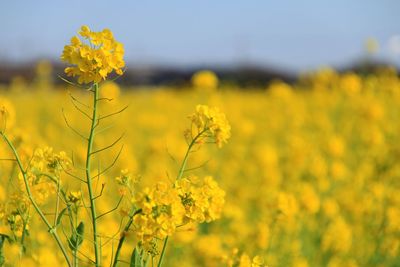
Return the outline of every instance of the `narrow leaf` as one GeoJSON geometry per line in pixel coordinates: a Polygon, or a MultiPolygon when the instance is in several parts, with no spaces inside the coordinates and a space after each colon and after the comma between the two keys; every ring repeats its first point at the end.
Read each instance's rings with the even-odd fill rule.
{"type": "Polygon", "coordinates": [[[59,225],[60,225],[62,218],[64,214],[67,210],[67,208],[64,208],[58,215],[56,222],[55,228],[56,227],[59,225]]]}
{"type": "Polygon", "coordinates": [[[137,249],[138,248],[135,248],[132,253],[131,258],[130,267],[142,267],[142,262],[141,257],[137,249]]]}

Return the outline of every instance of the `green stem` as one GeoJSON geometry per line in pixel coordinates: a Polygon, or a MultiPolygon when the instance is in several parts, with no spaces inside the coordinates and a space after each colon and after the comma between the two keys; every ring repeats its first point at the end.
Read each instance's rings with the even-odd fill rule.
{"type": "Polygon", "coordinates": [[[31,190],[26,173],[26,172],[22,165],[19,155],[16,150],[14,146],[11,142],[3,132],[0,132],[0,134],[9,147],[12,151],[22,175],[26,191],[27,191],[28,197],[33,206],[35,210],[39,215],[42,220],[46,225],[48,229],[48,232],[53,236],[56,241],[57,244],[61,250],[63,255],[64,256],[68,266],[71,267],[72,265],[68,256],[68,254],[65,248],[62,243],[61,239],[57,233],[56,228],[51,225],[38,205],[32,195],[31,190]]]}
{"type": "Polygon", "coordinates": [[[120,252],[126,237],[126,233],[130,230],[129,229],[133,222],[134,216],[138,214],[143,210],[139,209],[132,214],[132,216],[130,216],[128,221],[125,227],[119,240],[112,267],[116,267],[117,265],[120,254],[120,252]]]}
{"type": "Polygon", "coordinates": [[[188,158],[189,158],[189,155],[192,148],[196,143],[197,139],[200,138],[201,135],[209,129],[207,128],[204,129],[204,130],[200,132],[194,137],[189,145],[187,150],[186,152],[180,168],[177,176],[177,180],[181,179],[185,170],[188,158]]]}
{"type": "MultiPolygon", "coordinates": [[[[187,150],[186,152],[180,168],[177,177],[176,181],[177,180],[181,179],[185,170],[186,166],[189,156],[190,152],[192,148],[196,143],[197,139],[201,137],[201,136],[204,132],[208,131],[208,128],[205,128],[204,130],[200,132],[194,137],[189,145],[187,150]]],[[[159,261],[157,266],[160,267],[162,266],[163,259],[165,254],[165,252],[168,242],[169,237],[167,236],[164,241],[162,250],[159,261]]]]}
{"type": "Polygon", "coordinates": [[[75,249],[73,252],[74,260],[74,267],[78,267],[78,262],[77,251],[79,250],[75,249]]]}
{"type": "Polygon", "coordinates": [[[184,171],[186,167],[187,162],[191,147],[193,146],[195,138],[194,140],[193,138],[193,140],[189,146],[187,150],[182,163],[180,169],[178,173],[177,180],[181,179],[183,175],[184,171]]]}
{"type": "Polygon", "coordinates": [[[27,227],[27,218],[23,218],[21,212],[20,215],[23,219],[23,226],[21,240],[20,244],[21,242],[22,252],[24,253],[26,252],[26,248],[24,242],[25,244],[25,240],[27,229],[26,231],[27,227]]]}
{"type": "MultiPolygon", "coordinates": [[[[72,221],[73,219],[71,218],[70,217],[71,223],[71,225],[74,232],[75,232],[78,225],[78,211],[76,205],[74,211],[74,215],[76,216],[73,216],[71,212],[71,217],[74,217],[74,222],[72,221]]],[[[73,250],[74,263],[74,267],[78,267],[79,263],[79,260],[77,255],[78,253],[78,248],[77,248],[73,250]]],[[[71,210],[70,206],[68,206],[69,211],[71,210]]]]}
{"type": "Polygon", "coordinates": [[[162,265],[163,260],[165,253],[169,237],[167,236],[164,241],[163,247],[161,252],[160,259],[158,263],[157,267],[161,267],[162,265]]]}
{"type": "Polygon", "coordinates": [[[96,82],[93,87],[94,89],[93,94],[93,108],[92,121],[88,141],[86,160],[86,180],[87,184],[90,203],[91,217],[93,232],[93,238],[95,254],[95,264],[97,267],[101,266],[101,260],[100,249],[97,230],[97,219],[95,201],[93,189],[92,184],[91,173],[90,175],[91,169],[91,159],[94,139],[95,131],[96,124],[98,123],[97,119],[98,113],[97,107],[99,95],[99,88],[96,82]]]}

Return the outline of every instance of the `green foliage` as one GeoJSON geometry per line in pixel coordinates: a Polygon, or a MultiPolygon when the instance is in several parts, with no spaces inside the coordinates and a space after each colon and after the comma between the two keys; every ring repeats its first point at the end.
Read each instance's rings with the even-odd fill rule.
{"type": "Polygon", "coordinates": [[[75,251],[79,248],[83,241],[84,229],[84,223],[82,222],[80,222],[78,226],[72,235],[69,240],[69,246],[71,250],[75,251]]]}

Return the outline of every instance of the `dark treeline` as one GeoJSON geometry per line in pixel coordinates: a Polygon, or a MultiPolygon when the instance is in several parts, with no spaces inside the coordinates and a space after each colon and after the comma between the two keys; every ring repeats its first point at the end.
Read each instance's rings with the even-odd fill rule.
{"type": "MultiPolygon", "coordinates": [[[[160,85],[181,87],[189,85],[192,75],[197,71],[205,69],[214,71],[217,75],[222,83],[229,85],[236,85],[243,88],[250,87],[263,87],[270,82],[274,80],[281,80],[288,83],[294,83],[298,77],[297,73],[292,72],[270,67],[265,67],[257,65],[243,65],[235,67],[222,67],[204,66],[184,68],[180,67],[152,66],[154,67],[136,67],[128,68],[124,74],[116,80],[119,84],[127,86],[160,86],[160,85]]],[[[0,84],[8,84],[16,77],[22,77],[25,81],[30,82],[34,80],[36,76],[36,62],[31,63],[17,64],[12,64],[0,63],[0,84]]],[[[346,72],[350,71],[362,74],[366,74],[374,72],[377,68],[388,65],[383,62],[359,62],[350,66],[338,69],[339,72],[346,72]]],[[[59,76],[65,77],[64,72],[65,65],[57,64],[52,64],[51,79],[54,84],[65,84],[59,76]]]]}

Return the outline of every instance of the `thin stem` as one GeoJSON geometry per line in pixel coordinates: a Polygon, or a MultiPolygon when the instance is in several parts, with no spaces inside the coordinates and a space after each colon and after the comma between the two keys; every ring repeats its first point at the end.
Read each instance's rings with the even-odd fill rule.
{"type": "Polygon", "coordinates": [[[141,209],[139,209],[132,214],[132,216],[130,216],[128,221],[121,235],[117,248],[113,264],[111,265],[114,267],[116,267],[118,262],[118,260],[120,253],[122,247],[126,237],[126,234],[131,226],[133,222],[134,216],[140,213],[141,211],[141,209]]]}
{"type": "Polygon", "coordinates": [[[207,128],[204,129],[204,130],[200,132],[194,137],[189,145],[184,157],[183,161],[180,168],[177,176],[177,180],[181,179],[185,170],[187,162],[190,152],[192,148],[196,143],[197,139],[200,138],[201,135],[209,129],[207,128]]]}
{"type": "Polygon", "coordinates": [[[163,260],[165,253],[169,237],[170,236],[167,236],[164,241],[163,247],[161,252],[160,259],[158,263],[157,267],[161,267],[162,265],[163,260]]]}
{"type": "Polygon", "coordinates": [[[98,240],[97,227],[95,199],[92,185],[92,181],[90,173],[91,171],[91,156],[93,148],[94,137],[95,133],[95,128],[97,121],[97,113],[98,111],[97,106],[98,102],[99,92],[98,93],[99,88],[96,82],[93,87],[94,88],[93,95],[93,108],[92,121],[88,141],[86,160],[86,180],[88,191],[90,203],[91,218],[93,230],[93,236],[95,255],[95,264],[97,267],[101,266],[101,260],[100,249],[98,240]]]}
{"type": "MultiPolygon", "coordinates": [[[[208,131],[208,128],[205,128],[204,130],[200,132],[194,137],[190,143],[186,152],[180,168],[177,177],[176,181],[177,180],[181,179],[185,171],[186,166],[189,156],[190,152],[192,148],[196,143],[197,139],[201,137],[204,132],[208,131]]],[[[169,237],[167,236],[164,241],[162,250],[159,261],[157,266],[160,267],[162,266],[163,259],[165,254],[165,252],[168,242],[169,237]]]]}
{"type": "Polygon", "coordinates": [[[60,195],[60,183],[57,179],[57,198],[55,211],[54,220],[54,225],[55,227],[57,223],[57,219],[59,211],[60,195]]]}
{"type": "Polygon", "coordinates": [[[26,173],[25,169],[24,169],[21,161],[19,155],[14,146],[9,139],[5,136],[3,132],[0,132],[0,134],[10,149],[11,149],[14,156],[17,162],[17,164],[22,174],[23,179],[26,191],[27,191],[28,197],[33,206],[35,210],[39,215],[42,220],[46,225],[48,229],[48,232],[53,236],[56,241],[57,244],[61,250],[64,256],[68,266],[71,267],[72,265],[68,256],[68,254],[65,248],[62,243],[61,239],[57,233],[56,228],[52,226],[36,202],[32,195],[31,190],[26,173]]]}
{"type": "MultiPolygon", "coordinates": [[[[22,218],[23,222],[23,226],[21,240],[22,252],[24,253],[26,252],[26,248],[24,243],[27,230],[26,231],[27,227],[27,221],[28,219],[23,217],[23,216],[20,210],[18,208],[19,213],[22,218]]],[[[29,217],[29,214],[26,216],[29,217]]]]}

